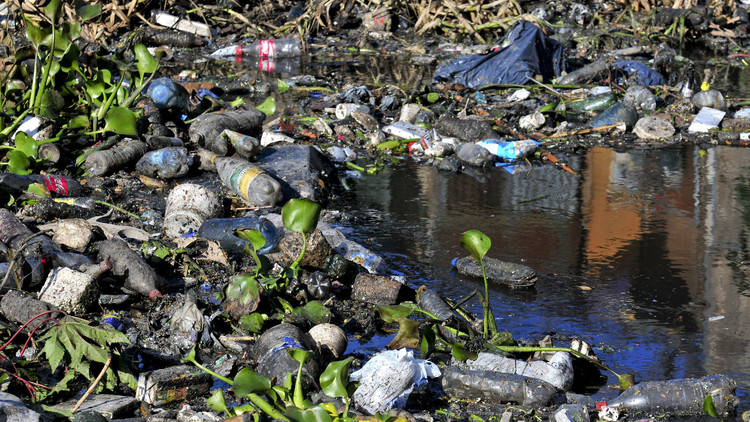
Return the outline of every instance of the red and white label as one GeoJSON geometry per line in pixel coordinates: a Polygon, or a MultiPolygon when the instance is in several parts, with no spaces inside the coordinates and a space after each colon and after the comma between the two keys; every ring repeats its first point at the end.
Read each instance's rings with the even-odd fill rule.
{"type": "Polygon", "coordinates": [[[60,176],[53,176],[43,175],[44,180],[47,188],[50,192],[54,192],[64,196],[68,196],[68,186],[67,181],[64,177],[60,176]]]}
{"type": "Polygon", "coordinates": [[[269,56],[275,56],[274,40],[258,40],[259,44],[258,53],[260,57],[269,56]]]}
{"type": "Polygon", "coordinates": [[[258,68],[260,71],[269,72],[273,72],[275,67],[274,58],[272,57],[260,57],[259,60],[258,64],[258,68]]]}

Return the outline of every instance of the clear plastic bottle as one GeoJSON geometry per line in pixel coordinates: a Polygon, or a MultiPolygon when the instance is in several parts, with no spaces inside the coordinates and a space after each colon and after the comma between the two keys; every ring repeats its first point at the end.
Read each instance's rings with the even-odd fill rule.
{"type": "Polygon", "coordinates": [[[211,219],[204,221],[199,230],[199,235],[204,238],[217,241],[225,252],[237,254],[243,253],[245,246],[251,246],[250,242],[240,238],[235,235],[235,230],[250,229],[254,229],[260,231],[266,240],[265,245],[256,252],[259,254],[265,254],[271,251],[277,247],[279,240],[279,234],[274,224],[266,218],[246,217],[241,218],[225,218],[211,219]]]}
{"type": "Polygon", "coordinates": [[[149,177],[156,177],[166,179],[178,178],[186,175],[189,171],[194,161],[194,157],[188,153],[187,149],[183,147],[169,147],[147,152],[136,164],[136,171],[139,173],[149,177]]]}
{"type": "Polygon", "coordinates": [[[699,108],[706,107],[712,108],[720,110],[727,110],[727,105],[726,100],[721,92],[715,89],[710,89],[693,94],[692,99],[693,103],[699,108]]]}
{"type": "Polygon", "coordinates": [[[246,202],[253,206],[274,206],[282,200],[282,185],[263,170],[246,160],[240,158],[230,157],[216,157],[215,162],[218,174],[223,183],[233,191],[240,195],[246,202]]]}
{"type": "Polygon", "coordinates": [[[704,415],[704,401],[707,396],[711,396],[718,416],[726,416],[735,410],[738,404],[739,400],[736,394],[736,381],[724,375],[713,375],[698,379],[678,379],[666,381],[656,381],[640,383],[626,390],[616,398],[607,403],[608,407],[616,407],[632,413],[646,413],[656,412],[687,416],[688,415],[704,415]]]}
{"type": "Polygon", "coordinates": [[[296,38],[284,38],[280,39],[259,40],[250,44],[242,46],[239,45],[227,47],[220,49],[210,55],[216,57],[229,56],[237,56],[248,55],[264,57],[268,56],[283,57],[300,56],[302,48],[300,39],[296,38]]]}

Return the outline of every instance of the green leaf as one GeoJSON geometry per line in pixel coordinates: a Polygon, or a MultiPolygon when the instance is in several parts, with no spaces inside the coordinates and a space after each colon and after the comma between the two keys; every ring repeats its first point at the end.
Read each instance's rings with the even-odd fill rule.
{"type": "Polygon", "coordinates": [[[255,251],[262,249],[266,242],[266,240],[261,231],[254,229],[239,229],[235,231],[236,235],[242,239],[249,241],[253,247],[255,251]]]}
{"type": "Polygon", "coordinates": [[[238,398],[242,398],[252,393],[262,393],[271,389],[271,381],[267,378],[258,374],[249,367],[245,367],[235,376],[233,386],[234,391],[238,398]]]}
{"type": "Polygon", "coordinates": [[[319,406],[316,406],[302,410],[296,407],[290,406],[286,411],[285,415],[293,422],[332,422],[330,414],[323,408],[319,406]]]}
{"type": "Polygon", "coordinates": [[[16,150],[23,152],[27,157],[32,158],[36,158],[38,150],[39,144],[34,138],[24,132],[19,131],[16,135],[14,141],[15,146],[16,150]]]}
{"type": "Polygon", "coordinates": [[[256,334],[261,332],[266,319],[260,314],[256,312],[252,312],[254,313],[246,314],[240,317],[239,322],[241,328],[248,331],[256,334]]]}
{"type": "Polygon", "coordinates": [[[257,106],[256,105],[256,109],[262,112],[267,116],[271,116],[275,112],[276,108],[275,99],[271,96],[269,96],[264,102],[257,106]]]}
{"type": "Polygon", "coordinates": [[[321,210],[321,205],[307,199],[299,199],[293,198],[288,201],[282,209],[282,218],[285,227],[291,231],[305,233],[312,233],[317,226],[321,210]]]}
{"type": "Polygon", "coordinates": [[[248,312],[254,312],[259,303],[262,291],[262,288],[257,279],[250,273],[243,274],[232,276],[226,290],[227,298],[232,300],[236,300],[243,305],[249,305],[248,312]]]}
{"type": "Polygon", "coordinates": [[[703,405],[704,411],[704,412],[710,416],[714,418],[718,418],[718,416],[714,403],[713,399],[711,394],[709,394],[705,397],[703,405]]]}
{"type": "Polygon", "coordinates": [[[26,175],[31,173],[31,170],[29,168],[31,164],[27,155],[23,151],[15,149],[7,153],[6,156],[8,160],[8,171],[15,174],[26,175]]]}
{"type": "Polygon", "coordinates": [[[136,59],[136,63],[139,73],[141,81],[147,75],[152,73],[156,71],[158,64],[156,59],[148,50],[145,45],[141,44],[136,44],[133,48],[134,54],[136,59]]]}
{"type": "Polygon", "coordinates": [[[391,342],[386,347],[386,349],[393,350],[404,348],[417,349],[420,345],[419,330],[420,322],[406,318],[399,318],[399,329],[397,334],[391,342]]]}
{"type": "Polygon", "coordinates": [[[301,349],[292,348],[288,348],[287,351],[288,355],[294,360],[304,365],[306,363],[310,361],[312,357],[310,351],[301,349]]]}
{"type": "Polygon", "coordinates": [[[422,359],[427,359],[434,352],[438,333],[438,329],[436,325],[431,325],[430,327],[424,330],[422,335],[420,349],[422,359]]]}
{"type": "Polygon", "coordinates": [[[462,362],[468,360],[476,360],[478,356],[475,352],[470,351],[465,348],[463,344],[459,343],[454,343],[451,348],[451,353],[452,357],[458,361],[462,362]]]}
{"type": "Polygon", "coordinates": [[[75,5],[76,13],[82,22],[87,21],[101,14],[102,8],[102,4],[89,4],[82,1],[76,1],[75,5]]]}
{"type": "Polygon", "coordinates": [[[205,403],[213,410],[219,412],[224,412],[229,413],[229,410],[227,406],[225,398],[223,394],[223,389],[216,389],[211,396],[205,403]]]}
{"type": "Polygon", "coordinates": [[[331,317],[329,309],[324,306],[320,301],[311,301],[300,307],[294,308],[291,313],[292,317],[300,317],[314,324],[329,323],[331,317]]]}
{"type": "Polygon", "coordinates": [[[339,397],[343,398],[348,397],[347,385],[348,383],[350,365],[354,358],[349,356],[348,358],[340,361],[332,362],[327,366],[325,370],[320,376],[319,380],[322,391],[329,397],[339,397]]]}
{"type": "Polygon", "coordinates": [[[45,117],[51,120],[56,120],[60,117],[60,113],[65,105],[65,100],[59,92],[51,88],[47,88],[43,93],[41,101],[41,107],[40,114],[45,117]]]}
{"type": "Polygon", "coordinates": [[[33,183],[28,186],[27,191],[38,196],[50,198],[48,197],[51,197],[51,193],[47,187],[43,184],[39,183],[33,183]]]}
{"type": "Polygon", "coordinates": [[[382,142],[375,147],[379,150],[391,150],[396,149],[402,146],[402,142],[399,140],[392,140],[388,141],[382,142]]]}
{"type": "Polygon", "coordinates": [[[137,115],[132,111],[123,107],[112,107],[107,113],[105,117],[105,131],[111,131],[120,135],[133,136],[138,137],[137,122],[137,115]]]}
{"type": "Polygon", "coordinates": [[[60,17],[62,5],[62,0],[50,0],[44,8],[43,8],[45,16],[47,16],[53,23],[60,17]]]}
{"type": "Polygon", "coordinates": [[[26,24],[26,37],[32,44],[37,49],[51,33],[51,29],[43,29],[35,26],[31,23],[26,24]]]}
{"type": "Polygon", "coordinates": [[[280,79],[277,79],[277,89],[279,94],[283,93],[289,89],[290,89],[290,86],[284,81],[280,79]]]}
{"type": "Polygon", "coordinates": [[[389,323],[397,322],[400,318],[404,318],[410,316],[417,309],[417,305],[413,303],[400,303],[402,304],[387,306],[378,306],[377,309],[379,314],[381,318],[384,322],[389,323]]]}
{"type": "Polygon", "coordinates": [[[69,121],[68,125],[68,129],[89,128],[90,124],[89,118],[85,115],[79,115],[74,117],[69,121]]]}
{"type": "Polygon", "coordinates": [[[481,232],[477,230],[470,230],[463,233],[461,237],[461,246],[469,252],[470,252],[476,262],[480,262],[490,248],[491,244],[491,239],[481,232]]]}
{"type": "Polygon", "coordinates": [[[427,101],[430,103],[435,103],[439,98],[439,94],[435,92],[430,92],[427,96],[427,101]]]}

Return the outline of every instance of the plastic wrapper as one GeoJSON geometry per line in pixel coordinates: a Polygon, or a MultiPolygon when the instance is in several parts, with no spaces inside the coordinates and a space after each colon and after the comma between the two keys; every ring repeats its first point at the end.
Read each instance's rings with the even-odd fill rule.
{"type": "Polygon", "coordinates": [[[522,158],[536,151],[541,143],[533,140],[505,141],[494,139],[489,139],[477,143],[495,155],[507,161],[514,161],[522,158]]]}
{"type": "Polygon", "coordinates": [[[509,30],[498,50],[485,55],[474,55],[461,57],[438,69],[434,76],[434,82],[450,82],[460,84],[473,89],[479,89],[487,85],[496,84],[526,84],[530,78],[541,75],[545,82],[550,82],[553,78],[562,74],[565,69],[562,44],[549,38],[535,25],[527,21],[520,21],[509,30]]]}
{"type": "Polygon", "coordinates": [[[439,377],[441,373],[438,367],[434,363],[420,359],[415,359],[412,352],[406,349],[384,351],[376,355],[359,370],[354,372],[350,376],[350,380],[359,381],[360,385],[353,395],[354,402],[361,408],[373,415],[377,412],[385,413],[394,408],[403,408],[412,390],[424,386],[429,378],[439,377]]]}

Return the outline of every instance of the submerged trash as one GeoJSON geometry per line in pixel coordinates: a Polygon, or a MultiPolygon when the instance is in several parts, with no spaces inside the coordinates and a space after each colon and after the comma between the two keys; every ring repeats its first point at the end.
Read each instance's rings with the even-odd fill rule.
{"type": "MultiPolygon", "coordinates": [[[[537,276],[535,271],[525,265],[501,261],[490,257],[484,257],[485,272],[488,280],[514,288],[532,287],[537,282],[537,276]]],[[[482,269],[480,263],[475,261],[472,256],[454,259],[452,264],[459,273],[476,277],[482,277],[482,269]]]]}

